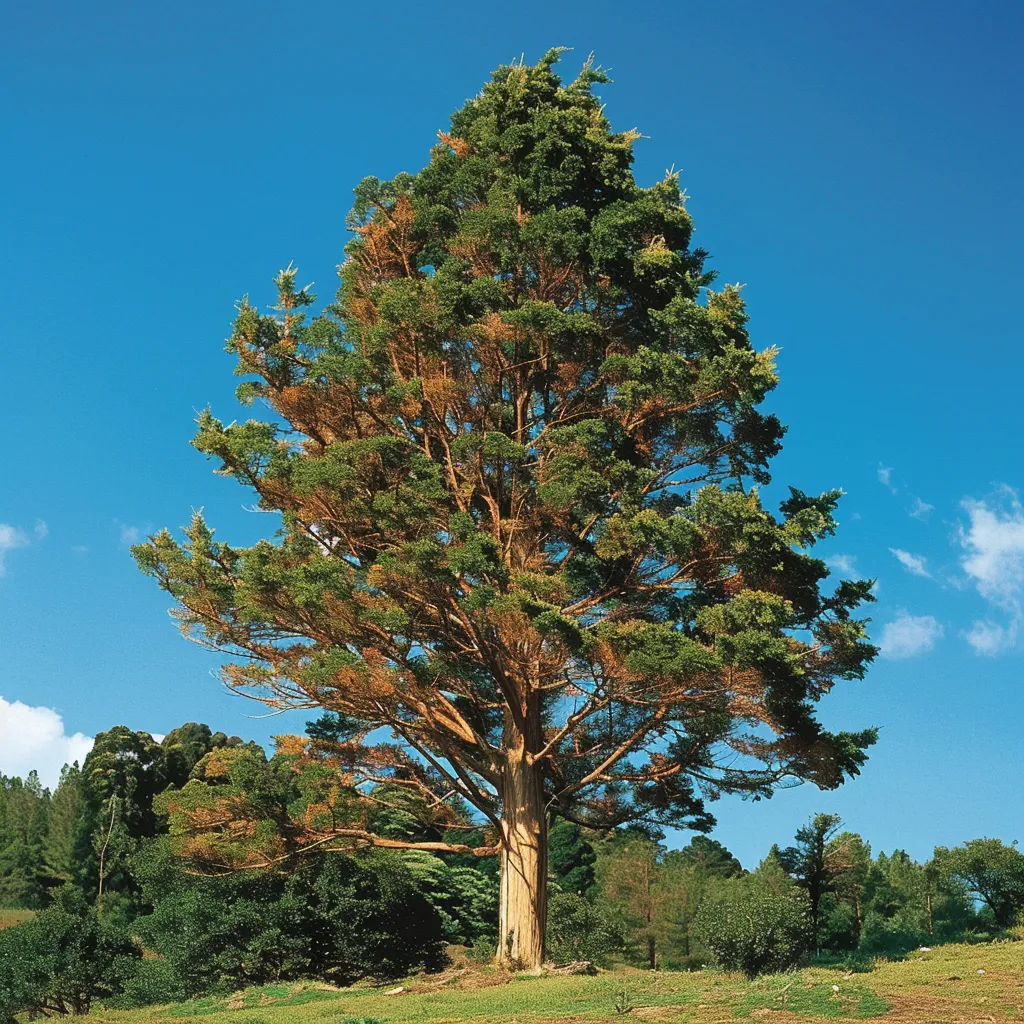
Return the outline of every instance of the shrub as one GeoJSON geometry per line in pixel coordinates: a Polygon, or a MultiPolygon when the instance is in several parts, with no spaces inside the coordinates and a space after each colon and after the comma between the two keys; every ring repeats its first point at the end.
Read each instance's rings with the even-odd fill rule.
{"type": "Polygon", "coordinates": [[[26,1012],[31,1016],[88,1012],[94,999],[114,994],[122,988],[125,977],[131,974],[140,952],[132,940],[121,930],[99,920],[95,909],[75,886],[65,885],[56,895],[53,905],[24,923],[0,932],[0,1023],[13,1022],[17,1013],[26,1012]]]}
{"type": "Polygon", "coordinates": [[[719,965],[725,968],[742,971],[748,978],[792,968],[805,956],[811,946],[811,932],[805,897],[791,885],[777,890],[761,883],[755,877],[728,880],[709,894],[702,903],[697,915],[696,931],[719,965]]]}
{"type": "Polygon", "coordinates": [[[575,961],[588,961],[600,965],[606,963],[609,954],[624,947],[624,940],[620,931],[600,908],[576,893],[555,893],[549,898],[547,940],[548,955],[556,963],[565,963],[575,961]]]}
{"type": "Polygon", "coordinates": [[[472,946],[481,940],[496,938],[498,922],[498,887],[495,880],[475,868],[449,865],[437,857],[424,851],[407,851],[401,855],[402,861],[410,872],[417,889],[440,916],[444,942],[472,946]]]}
{"type": "Polygon", "coordinates": [[[387,980],[420,968],[439,968],[444,960],[442,922],[398,856],[377,853],[355,858],[336,853],[308,863],[290,876],[251,872],[216,878],[188,877],[163,843],[157,843],[137,865],[144,898],[154,909],[135,924],[144,941],[165,960],[170,972],[147,968],[126,988],[140,1000],[151,994],[160,1000],[194,998],[214,991],[310,977],[345,986],[366,975],[387,980]]]}
{"type": "Polygon", "coordinates": [[[150,958],[138,961],[132,971],[125,977],[122,992],[106,1001],[107,1005],[117,1008],[129,1008],[186,1001],[188,993],[173,965],[164,959],[150,958]]]}

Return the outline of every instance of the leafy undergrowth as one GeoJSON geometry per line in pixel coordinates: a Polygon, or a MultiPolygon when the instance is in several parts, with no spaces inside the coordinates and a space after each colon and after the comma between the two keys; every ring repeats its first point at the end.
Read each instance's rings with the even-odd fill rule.
{"type": "Polygon", "coordinates": [[[683,973],[616,970],[593,976],[507,977],[489,968],[457,969],[438,976],[423,976],[382,988],[361,986],[340,990],[313,984],[264,986],[231,996],[132,1011],[94,1010],[93,1019],[114,1024],[157,1024],[161,1022],[208,1024],[598,1024],[602,1022],[652,1022],[656,1024],[740,1024],[741,1020],[807,1024],[823,1021],[877,1019],[888,1024],[961,1024],[965,1022],[1024,1021],[1024,942],[966,946],[953,945],[911,954],[902,961],[884,961],[855,974],[842,968],[817,967],[749,982],[739,976],[713,971],[683,973]]]}

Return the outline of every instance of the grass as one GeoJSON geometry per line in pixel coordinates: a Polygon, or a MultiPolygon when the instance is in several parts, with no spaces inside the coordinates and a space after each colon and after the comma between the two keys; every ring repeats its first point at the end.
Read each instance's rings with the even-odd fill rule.
{"type": "Polygon", "coordinates": [[[422,976],[379,988],[361,986],[340,990],[308,983],[264,986],[225,997],[133,1011],[94,1010],[93,1024],[306,1024],[605,1024],[609,1022],[651,1022],[655,1024],[738,1024],[768,1020],[773,1024],[811,1024],[822,1021],[876,1019],[885,1024],[959,1024],[963,1022],[1024,1021],[1024,942],[980,945],[951,945],[911,954],[902,961],[879,961],[868,971],[855,974],[842,968],[816,967],[748,982],[740,976],[714,971],[683,973],[618,970],[590,976],[505,977],[490,969],[454,970],[440,976],[422,976]],[[398,986],[405,990],[392,996],[385,993],[398,986]]]}
{"type": "Polygon", "coordinates": [[[0,929],[12,927],[29,919],[33,916],[35,912],[31,910],[15,909],[0,909],[0,929]]]}

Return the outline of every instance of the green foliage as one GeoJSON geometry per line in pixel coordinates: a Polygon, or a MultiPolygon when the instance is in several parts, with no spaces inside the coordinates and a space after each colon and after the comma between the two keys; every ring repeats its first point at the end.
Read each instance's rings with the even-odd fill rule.
{"type": "MultiPolygon", "coordinates": [[[[871,594],[865,580],[827,587],[828,568],[808,550],[834,531],[838,491],[812,496],[793,489],[775,512],[759,496],[785,428],[760,406],[777,383],[773,352],[753,348],[739,287],[714,289],[677,174],[643,188],[632,176],[634,132],[615,132],[594,89],[607,77],[589,62],[571,82],[559,79],[554,49],[535,64],[504,65],[454,116],[420,172],[358,184],[336,302],[310,317],[316,299],[291,267],[279,273],[272,312],[242,301],[228,348],[237,358],[242,400],[264,399],[279,422],[226,423],[205,411],[193,444],[282,518],[280,536],[242,548],[220,541],[199,514],[178,541],[164,530],[133,551],[140,567],[173,597],[183,631],[236,658],[224,673],[229,684],[278,706],[320,706],[346,728],[334,738],[312,736],[338,776],[420,787],[420,808],[461,800],[492,821],[501,817],[509,759],[530,748],[541,808],[602,831],[627,823],[708,829],[707,791],[767,794],[786,776],[833,788],[860,771],[875,732],[828,732],[816,718],[816,704],[839,680],[859,678],[874,654],[858,610],[871,594]]],[[[352,788],[337,837],[375,828],[367,791],[352,788]]],[[[284,857],[310,839],[294,816],[273,826],[284,857]]],[[[543,880],[530,879],[533,900],[543,903],[543,880]]],[[[568,887],[587,887],[583,863],[568,887]]]]}
{"type": "Polygon", "coordinates": [[[677,859],[680,863],[690,865],[704,875],[726,878],[741,876],[744,872],[742,866],[737,858],[720,842],[703,835],[697,835],[682,849],[670,855],[673,859],[677,859]]]}
{"type": "Polygon", "coordinates": [[[125,978],[131,975],[140,952],[126,933],[99,920],[94,907],[77,888],[67,885],[58,890],[52,905],[27,922],[0,932],[0,1020],[6,1024],[19,1013],[26,1012],[31,1015],[78,1014],[87,1013],[94,999],[114,994],[122,988],[125,978]]]}
{"type": "Polygon", "coordinates": [[[778,891],[755,876],[725,881],[704,899],[697,916],[697,932],[718,963],[724,968],[741,971],[748,977],[788,970],[796,966],[811,949],[813,940],[806,897],[794,886],[778,891]]]}
{"type": "Polygon", "coordinates": [[[130,863],[140,841],[157,835],[160,825],[153,800],[168,784],[166,760],[163,749],[149,733],[118,725],[97,735],[92,748],[82,764],[79,782],[83,807],[79,815],[75,844],[75,856],[78,863],[77,879],[86,891],[108,898],[125,898],[132,889],[130,863]]]}
{"type": "Polygon", "coordinates": [[[962,846],[950,849],[938,848],[935,852],[935,864],[940,877],[964,886],[977,898],[984,902],[998,927],[1008,928],[1014,925],[1024,909],[1024,855],[1013,845],[1008,846],[998,839],[983,838],[969,841],[962,846]]]}
{"type": "Polygon", "coordinates": [[[444,942],[472,946],[484,939],[493,953],[498,926],[498,890],[496,879],[471,867],[448,864],[425,851],[408,851],[400,858],[408,870],[418,890],[440,918],[444,942]]]}
{"type": "Polygon", "coordinates": [[[823,899],[836,890],[839,877],[848,870],[847,860],[835,844],[842,822],[838,815],[818,814],[796,832],[796,845],[778,852],[777,856],[780,863],[807,895],[812,938],[815,950],[820,946],[823,899]]]}
{"type": "Polygon", "coordinates": [[[147,974],[143,985],[189,998],[220,989],[296,978],[315,978],[344,985],[366,975],[384,979],[401,976],[416,968],[435,968],[443,962],[442,922],[398,856],[381,854],[359,858],[333,854],[311,862],[289,877],[257,871],[201,880],[185,874],[165,844],[157,841],[139,860],[137,868],[143,896],[153,911],[135,922],[139,935],[165,960],[169,970],[147,974]]]}
{"type": "Polygon", "coordinates": [[[549,957],[557,964],[579,961],[588,961],[599,966],[606,966],[611,955],[624,947],[625,941],[620,929],[605,904],[591,902],[574,892],[556,892],[550,897],[548,910],[547,948],[549,957]]]}
{"type": "Polygon", "coordinates": [[[58,785],[50,800],[44,856],[47,873],[52,883],[60,884],[81,880],[81,866],[77,854],[78,837],[85,826],[87,810],[81,773],[77,764],[63,767],[58,785]]]}
{"type": "Polygon", "coordinates": [[[50,793],[40,785],[37,773],[32,772],[25,780],[0,776],[0,907],[38,908],[45,900],[47,877],[44,860],[50,799],[50,793]]]}
{"type": "Polygon", "coordinates": [[[183,786],[188,780],[193,770],[206,754],[213,750],[246,746],[238,736],[229,737],[222,732],[213,733],[209,726],[202,723],[187,723],[170,731],[161,742],[165,757],[164,771],[168,784],[177,787],[183,786]]]}
{"type": "Polygon", "coordinates": [[[566,821],[559,821],[548,832],[548,859],[550,875],[564,893],[588,894],[595,883],[594,866],[597,857],[593,844],[577,824],[566,821]]]}

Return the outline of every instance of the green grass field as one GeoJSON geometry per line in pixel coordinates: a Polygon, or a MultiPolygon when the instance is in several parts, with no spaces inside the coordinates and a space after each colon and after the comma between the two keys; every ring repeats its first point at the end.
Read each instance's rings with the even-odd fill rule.
{"type": "Polygon", "coordinates": [[[360,986],[339,990],[309,984],[269,986],[226,997],[134,1011],[94,1010],[93,1019],[119,1024],[190,1024],[472,1024],[581,1024],[612,1021],[685,1022],[708,1024],[742,1021],[800,1022],[876,1019],[892,1024],[954,1024],[1024,1019],[1024,941],[980,945],[951,945],[908,956],[905,960],[881,962],[861,973],[818,967],[748,982],[739,976],[712,971],[685,973],[616,970],[589,977],[508,977],[486,970],[464,968],[404,981],[402,993],[384,994],[399,985],[377,988],[360,986]]]}

